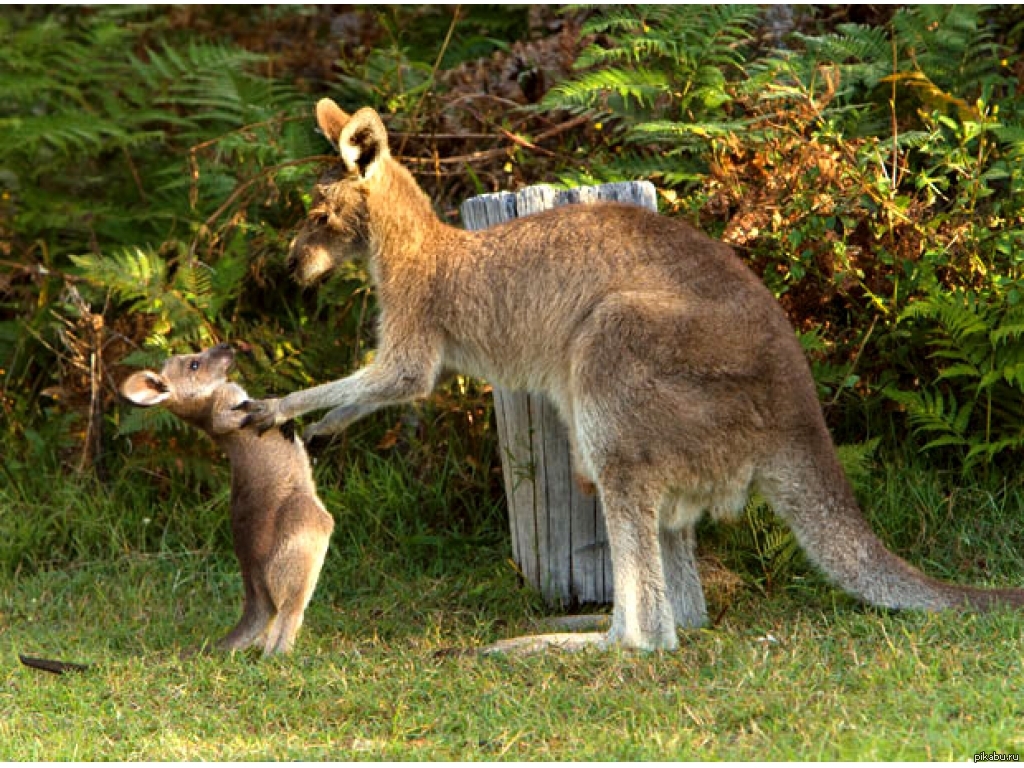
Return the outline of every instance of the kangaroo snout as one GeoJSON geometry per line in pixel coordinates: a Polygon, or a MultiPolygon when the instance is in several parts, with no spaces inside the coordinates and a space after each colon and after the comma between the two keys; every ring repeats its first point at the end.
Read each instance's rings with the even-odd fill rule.
{"type": "Polygon", "coordinates": [[[330,251],[325,247],[314,242],[310,242],[311,239],[301,234],[292,240],[286,264],[289,271],[300,285],[307,286],[317,282],[328,274],[335,266],[336,262],[330,251]]]}
{"type": "Polygon", "coordinates": [[[235,358],[235,346],[229,343],[222,343],[210,349],[209,352],[211,359],[219,360],[229,365],[233,365],[235,358]]]}

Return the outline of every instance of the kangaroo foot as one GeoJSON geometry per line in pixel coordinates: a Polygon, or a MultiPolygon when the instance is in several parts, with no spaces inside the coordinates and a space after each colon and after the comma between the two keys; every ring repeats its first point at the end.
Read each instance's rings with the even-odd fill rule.
{"type": "Polygon", "coordinates": [[[555,633],[517,637],[499,641],[484,648],[481,653],[485,655],[504,654],[520,656],[533,654],[550,650],[570,652],[576,652],[589,647],[596,647],[600,649],[607,647],[606,634],[597,632],[580,633],[566,632],[555,633]]]}
{"type": "Polygon", "coordinates": [[[573,632],[606,631],[610,626],[611,616],[604,614],[582,614],[573,615],[546,617],[536,621],[537,628],[545,632],[573,632]]]}

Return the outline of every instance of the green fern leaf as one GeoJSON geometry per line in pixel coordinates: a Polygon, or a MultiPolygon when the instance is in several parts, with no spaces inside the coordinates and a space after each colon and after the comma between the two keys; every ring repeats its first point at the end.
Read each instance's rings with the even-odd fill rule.
{"type": "Polygon", "coordinates": [[[122,437],[143,432],[150,432],[156,434],[171,434],[183,432],[187,429],[187,425],[164,408],[143,408],[133,407],[124,409],[118,428],[118,436],[122,437]]]}
{"type": "Polygon", "coordinates": [[[992,330],[989,338],[994,346],[1005,342],[1019,340],[1024,334],[1024,323],[1018,322],[1013,322],[1009,324],[1000,323],[999,327],[992,330]]]}
{"type": "Polygon", "coordinates": [[[160,292],[166,280],[167,274],[167,265],[160,257],[138,248],[132,248],[113,256],[89,255],[69,257],[86,280],[111,291],[114,295],[123,300],[143,299],[151,297],[160,292]]]}
{"type": "Polygon", "coordinates": [[[966,439],[958,435],[952,434],[939,437],[926,443],[922,446],[922,450],[932,450],[945,447],[955,447],[960,448],[968,445],[969,443],[966,439]]]}
{"type": "Polygon", "coordinates": [[[632,100],[640,104],[651,104],[659,96],[670,91],[671,85],[663,73],[650,70],[640,69],[629,71],[621,69],[607,69],[584,74],[573,80],[561,83],[552,88],[546,99],[545,104],[570,104],[576,106],[592,107],[596,105],[600,97],[610,94],[615,94],[625,100],[632,100]]]}
{"type": "Polygon", "coordinates": [[[976,379],[980,374],[978,367],[968,362],[964,362],[957,365],[950,366],[941,370],[937,380],[938,381],[959,378],[965,378],[976,379]]]}

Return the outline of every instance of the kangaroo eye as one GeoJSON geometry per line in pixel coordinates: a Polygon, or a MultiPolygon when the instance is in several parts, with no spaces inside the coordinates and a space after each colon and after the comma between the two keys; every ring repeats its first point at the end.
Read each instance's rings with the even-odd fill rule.
{"type": "Polygon", "coordinates": [[[197,371],[200,367],[200,362],[197,360],[192,360],[189,364],[189,371],[197,371]]]}

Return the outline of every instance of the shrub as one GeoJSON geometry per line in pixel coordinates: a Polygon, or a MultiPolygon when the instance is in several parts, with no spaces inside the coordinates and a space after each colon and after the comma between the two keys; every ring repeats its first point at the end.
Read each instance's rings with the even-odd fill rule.
{"type": "MultiPolygon", "coordinates": [[[[977,295],[976,305],[993,308],[1017,295],[1024,224],[1024,125],[1010,44],[1021,31],[1000,8],[988,6],[916,6],[897,9],[885,25],[839,24],[829,33],[795,32],[784,49],[766,50],[757,43],[758,12],[746,7],[630,6],[598,11],[586,30],[603,35],[580,61],[581,73],[548,94],[547,108],[589,109],[612,137],[577,175],[601,180],[644,175],[658,180],[666,210],[689,216],[736,247],[780,299],[806,344],[834,426],[844,425],[861,440],[870,427],[865,417],[923,402],[892,394],[913,383],[932,404],[949,395],[950,375],[933,352],[944,329],[939,314],[925,311],[943,291],[977,295]]],[[[963,442],[973,461],[1022,445],[1004,439],[1024,427],[1013,415],[1024,391],[1012,375],[998,389],[983,381],[984,394],[1004,418],[1005,431],[977,431],[982,444],[963,442]]],[[[995,311],[976,315],[1006,359],[1017,360],[1019,336],[1001,331],[1003,316],[995,311]]]]}

